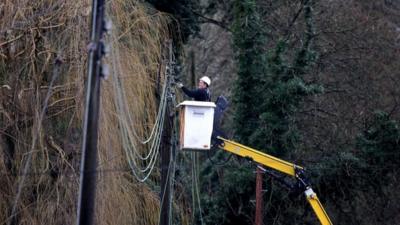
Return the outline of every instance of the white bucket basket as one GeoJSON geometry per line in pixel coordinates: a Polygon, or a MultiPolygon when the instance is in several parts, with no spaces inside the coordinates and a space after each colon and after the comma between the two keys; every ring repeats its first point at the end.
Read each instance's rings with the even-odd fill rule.
{"type": "Polygon", "coordinates": [[[211,146],[211,137],[213,129],[214,109],[217,106],[212,102],[190,101],[184,101],[178,105],[180,108],[180,149],[185,150],[209,150],[211,146]]]}

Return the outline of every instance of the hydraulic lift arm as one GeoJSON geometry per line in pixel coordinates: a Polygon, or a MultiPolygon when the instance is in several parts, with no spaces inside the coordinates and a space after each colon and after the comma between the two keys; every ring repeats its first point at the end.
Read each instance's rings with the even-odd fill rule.
{"type": "Polygon", "coordinates": [[[333,225],[329,217],[323,207],[317,196],[304,176],[304,168],[269,155],[246,146],[240,144],[230,140],[225,139],[219,136],[215,139],[217,139],[217,143],[219,147],[224,150],[243,157],[248,158],[265,166],[278,171],[284,173],[293,177],[300,183],[301,188],[319,220],[322,225],[333,225]]]}

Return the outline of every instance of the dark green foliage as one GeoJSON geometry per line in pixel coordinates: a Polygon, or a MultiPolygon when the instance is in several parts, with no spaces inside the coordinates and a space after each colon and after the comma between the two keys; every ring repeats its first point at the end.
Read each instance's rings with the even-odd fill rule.
{"type": "Polygon", "coordinates": [[[254,207],[250,203],[254,196],[253,196],[255,184],[254,166],[245,162],[243,163],[233,162],[233,161],[219,168],[212,164],[206,165],[202,173],[203,180],[206,181],[203,185],[203,189],[202,202],[204,210],[203,215],[205,224],[218,224],[222,225],[227,224],[251,224],[253,220],[252,216],[254,207]]]}
{"type": "Polygon", "coordinates": [[[387,173],[392,172],[395,170],[399,171],[400,159],[400,131],[399,122],[392,120],[388,114],[384,112],[376,112],[370,124],[368,124],[366,128],[358,138],[357,146],[361,151],[361,156],[365,161],[366,164],[376,167],[373,174],[375,179],[383,179],[387,173]]]}
{"type": "MultiPolygon", "coordinates": [[[[192,34],[196,34],[199,30],[199,20],[197,16],[193,12],[199,9],[199,2],[195,0],[145,0],[154,6],[157,10],[171,14],[178,21],[180,30],[184,44],[186,42],[188,37],[192,34]]],[[[176,37],[178,41],[175,43],[179,43],[180,38],[176,37]]]]}
{"type": "Polygon", "coordinates": [[[264,48],[266,40],[259,15],[256,10],[255,1],[235,1],[234,45],[237,55],[238,77],[234,91],[235,121],[235,131],[239,142],[261,149],[268,149],[269,153],[279,156],[283,156],[288,152],[294,149],[301,136],[297,132],[294,116],[301,104],[303,98],[324,91],[320,85],[306,84],[302,77],[316,60],[316,53],[311,50],[313,37],[312,1],[307,1],[304,6],[304,15],[306,27],[303,44],[294,55],[293,61],[290,65],[287,59],[291,52],[287,52],[287,43],[283,40],[279,41],[273,51],[269,54],[264,48]]]}
{"type": "Polygon", "coordinates": [[[257,88],[257,84],[263,81],[263,77],[266,71],[266,55],[263,48],[265,45],[265,36],[262,27],[261,20],[256,10],[256,6],[255,1],[251,0],[240,1],[236,0],[234,3],[234,11],[235,19],[233,29],[234,48],[236,52],[236,57],[238,72],[238,77],[235,83],[235,90],[233,93],[233,102],[235,110],[234,118],[235,122],[234,125],[238,141],[244,144],[249,144],[249,138],[257,124],[259,113],[258,107],[262,101],[261,97],[264,90],[257,88]]]}
{"type": "Polygon", "coordinates": [[[260,105],[260,113],[257,127],[251,135],[251,143],[259,148],[268,148],[268,152],[277,156],[285,156],[288,152],[293,151],[297,144],[300,140],[300,136],[297,131],[294,115],[301,106],[302,99],[309,96],[319,93],[323,91],[322,87],[318,85],[305,83],[303,76],[314,63],[316,59],[316,54],[311,50],[313,37],[313,24],[311,7],[312,1],[308,1],[304,6],[304,13],[306,25],[305,36],[302,47],[296,52],[292,65],[285,60],[287,51],[285,41],[279,41],[274,51],[268,59],[268,70],[264,78],[264,82],[259,83],[259,89],[265,90],[262,103],[260,105]]]}
{"type": "MultiPolygon", "coordinates": [[[[356,146],[357,151],[350,148],[346,151],[342,151],[320,160],[321,163],[310,169],[313,171],[313,176],[317,179],[323,179],[319,183],[322,185],[328,183],[331,188],[335,189],[339,187],[345,189],[349,192],[360,190],[372,185],[380,186],[386,182],[391,180],[386,178],[393,173],[399,172],[400,156],[400,131],[399,122],[394,120],[385,112],[376,112],[373,117],[366,125],[365,129],[358,135],[356,146]],[[320,178],[321,175],[325,178],[320,178]],[[331,181],[328,179],[335,179],[331,181]]],[[[331,194],[337,191],[331,190],[331,194]]]]}
{"type": "Polygon", "coordinates": [[[399,172],[400,154],[400,131],[399,122],[394,120],[385,112],[376,112],[373,117],[366,125],[364,130],[360,132],[355,148],[351,148],[344,150],[325,158],[321,159],[319,164],[314,165],[309,168],[315,184],[317,185],[319,194],[328,201],[330,207],[336,207],[340,213],[335,216],[336,223],[357,224],[361,223],[367,218],[371,219],[371,224],[391,224],[390,219],[394,216],[390,213],[382,214],[377,219],[376,215],[385,211],[384,209],[390,200],[391,194],[387,186],[396,181],[394,177],[398,176],[399,172]],[[365,210],[370,207],[380,209],[374,214],[365,215],[365,210]]]}

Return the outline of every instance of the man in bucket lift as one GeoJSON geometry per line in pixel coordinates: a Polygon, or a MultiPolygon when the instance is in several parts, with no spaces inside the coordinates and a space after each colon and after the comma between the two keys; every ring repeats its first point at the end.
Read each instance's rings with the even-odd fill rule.
{"type": "Polygon", "coordinates": [[[209,85],[210,87],[211,82],[210,78],[206,76],[201,77],[198,84],[198,88],[194,90],[190,90],[185,87],[184,86],[182,83],[177,83],[177,87],[181,88],[184,93],[188,96],[192,98],[194,98],[195,101],[211,101],[211,98],[209,90],[209,85]]]}

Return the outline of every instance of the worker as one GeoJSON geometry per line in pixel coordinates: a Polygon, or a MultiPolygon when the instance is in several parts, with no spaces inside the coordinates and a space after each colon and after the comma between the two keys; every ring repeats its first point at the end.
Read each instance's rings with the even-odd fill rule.
{"type": "Polygon", "coordinates": [[[201,77],[203,78],[200,78],[197,89],[191,90],[187,89],[182,83],[177,83],[177,86],[182,89],[183,92],[188,96],[192,98],[194,98],[195,101],[211,101],[210,90],[209,92],[209,87],[211,83],[211,79],[209,77],[205,76],[201,77]]]}

